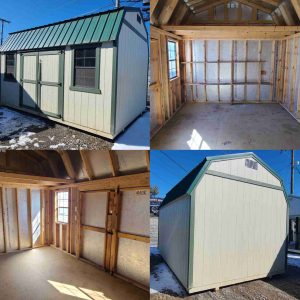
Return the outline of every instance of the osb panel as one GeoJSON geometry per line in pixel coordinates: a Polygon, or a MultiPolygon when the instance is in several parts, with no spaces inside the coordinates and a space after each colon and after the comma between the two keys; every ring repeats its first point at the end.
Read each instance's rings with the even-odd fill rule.
{"type": "Polygon", "coordinates": [[[120,225],[120,231],[123,232],[141,235],[149,236],[149,208],[148,210],[150,195],[148,190],[134,190],[132,191],[126,191],[122,193],[122,205],[120,225]]]}
{"type": "Polygon", "coordinates": [[[19,211],[18,209],[19,223],[20,243],[20,247],[21,249],[25,248],[29,248],[31,245],[29,233],[28,215],[27,194],[27,190],[25,189],[18,189],[18,205],[19,211]]]}
{"type": "Polygon", "coordinates": [[[146,171],[147,165],[145,152],[143,151],[117,151],[116,150],[118,159],[119,167],[119,171],[123,173],[128,174],[133,173],[139,171],[146,171]]]}
{"type": "Polygon", "coordinates": [[[18,247],[17,216],[16,198],[15,189],[11,188],[5,188],[4,191],[4,205],[3,207],[5,216],[5,220],[6,242],[7,251],[16,250],[18,247]]]}
{"type": "Polygon", "coordinates": [[[82,223],[83,225],[87,225],[104,228],[105,227],[106,215],[107,206],[108,194],[107,192],[90,192],[84,194],[83,203],[83,208],[82,223]]]}
{"type": "Polygon", "coordinates": [[[41,220],[40,211],[40,190],[32,190],[31,193],[31,206],[32,224],[33,242],[34,246],[36,246],[40,245],[41,241],[40,242],[41,233],[41,229],[40,218],[41,220]]]}
{"type": "Polygon", "coordinates": [[[118,255],[117,266],[117,273],[142,284],[145,286],[149,286],[149,279],[150,259],[149,244],[133,240],[126,239],[124,238],[120,238],[119,241],[118,255]]]}
{"type": "Polygon", "coordinates": [[[103,233],[88,230],[84,230],[82,236],[82,257],[101,266],[104,266],[104,262],[105,242],[105,234],[103,233]]]}
{"type": "Polygon", "coordinates": [[[87,155],[94,175],[97,178],[102,178],[112,176],[112,171],[109,159],[109,155],[108,151],[89,151],[87,155]]]}

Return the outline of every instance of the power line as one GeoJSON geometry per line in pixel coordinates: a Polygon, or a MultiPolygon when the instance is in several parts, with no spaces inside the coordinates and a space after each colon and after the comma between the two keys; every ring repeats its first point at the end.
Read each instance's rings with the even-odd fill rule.
{"type": "Polygon", "coordinates": [[[163,154],[171,161],[184,171],[187,172],[188,172],[186,169],[179,164],[172,158],[164,152],[160,150],[161,153],[163,154]]]}

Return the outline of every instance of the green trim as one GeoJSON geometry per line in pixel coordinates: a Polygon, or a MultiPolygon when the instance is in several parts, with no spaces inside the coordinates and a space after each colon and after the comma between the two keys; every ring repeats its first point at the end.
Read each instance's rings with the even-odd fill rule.
{"type": "Polygon", "coordinates": [[[193,257],[194,251],[194,239],[195,225],[194,227],[195,221],[195,193],[192,193],[190,196],[190,213],[189,232],[189,240],[188,265],[188,271],[187,286],[189,290],[192,286],[193,278],[193,267],[194,255],[193,257]]]}
{"type": "Polygon", "coordinates": [[[87,46],[81,46],[72,48],[71,57],[71,84],[69,88],[70,90],[74,91],[90,93],[97,94],[101,94],[100,85],[100,71],[101,65],[100,67],[101,61],[101,47],[97,47],[89,45],[87,46]],[[75,78],[74,77],[74,71],[75,63],[74,65],[75,56],[74,52],[78,49],[87,49],[90,48],[94,48],[96,49],[95,72],[95,87],[93,88],[77,86],[74,85],[75,78]]]}
{"type": "Polygon", "coordinates": [[[59,87],[61,86],[61,83],[50,82],[46,81],[40,81],[39,83],[42,85],[52,86],[59,87]]]}
{"type": "Polygon", "coordinates": [[[241,182],[254,185],[265,187],[272,189],[283,191],[282,187],[278,187],[278,186],[262,182],[250,179],[232,175],[221,172],[215,171],[211,171],[207,170],[206,173],[208,175],[219,177],[227,179],[241,182]]]}
{"type": "Polygon", "coordinates": [[[148,44],[148,39],[142,35],[139,31],[134,28],[128,21],[124,19],[123,23],[137,35],[144,41],[148,44]]]}
{"type": "Polygon", "coordinates": [[[36,80],[22,79],[19,81],[26,83],[31,83],[35,84],[36,82],[36,80]]]}
{"type": "Polygon", "coordinates": [[[59,110],[58,113],[59,113],[62,119],[63,119],[64,115],[64,79],[65,61],[65,51],[61,51],[59,58],[59,80],[61,84],[61,88],[59,88],[59,101],[58,106],[59,110]]]}
{"type": "Polygon", "coordinates": [[[117,108],[116,110],[117,104],[117,91],[118,83],[117,85],[118,77],[118,71],[117,73],[118,67],[118,49],[119,49],[117,44],[116,42],[113,48],[113,62],[112,79],[112,85],[111,104],[111,124],[110,131],[113,136],[115,134],[116,124],[116,114],[117,108]]]}

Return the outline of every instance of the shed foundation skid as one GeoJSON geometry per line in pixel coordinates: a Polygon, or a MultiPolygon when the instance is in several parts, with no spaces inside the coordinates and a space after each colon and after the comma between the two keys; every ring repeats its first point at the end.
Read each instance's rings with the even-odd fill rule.
{"type": "Polygon", "coordinates": [[[115,138],[121,132],[145,110],[147,93],[148,51],[148,38],[146,28],[140,10],[132,8],[121,8],[116,10],[109,11],[12,33],[0,49],[1,57],[1,105],[11,107],[44,117],[63,124],[111,139],[115,138]]]}
{"type": "Polygon", "coordinates": [[[212,157],[208,157],[192,171],[167,194],[160,209],[159,222],[159,243],[160,253],[176,276],[189,293],[193,293],[257,279],[284,273],[286,271],[288,236],[288,202],[282,181],[265,163],[252,153],[245,153],[212,157]]]}

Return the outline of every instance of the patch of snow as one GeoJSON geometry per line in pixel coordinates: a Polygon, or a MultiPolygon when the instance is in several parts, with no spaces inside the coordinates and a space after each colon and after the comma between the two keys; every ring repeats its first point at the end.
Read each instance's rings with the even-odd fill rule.
{"type": "Polygon", "coordinates": [[[53,137],[48,136],[48,137],[50,141],[54,141],[54,138],[56,137],[52,136],[53,137]]]}
{"type": "Polygon", "coordinates": [[[47,123],[40,119],[31,117],[16,111],[5,108],[0,108],[0,140],[6,138],[17,138],[20,133],[24,133],[30,128],[35,128],[39,129],[43,128],[47,128],[47,123]]]}
{"type": "Polygon", "coordinates": [[[146,112],[139,118],[122,134],[117,138],[111,150],[146,150],[150,149],[150,134],[149,136],[150,128],[150,112],[146,112]]]}
{"type": "MultiPolygon", "coordinates": [[[[165,290],[169,290],[178,295],[178,296],[182,296],[186,294],[183,288],[177,280],[167,265],[163,262],[161,262],[155,266],[153,271],[151,272],[150,277],[150,294],[153,294],[165,291],[165,290]]],[[[150,247],[151,256],[154,255],[160,255],[159,249],[156,247],[150,247]]]]}
{"type": "Polygon", "coordinates": [[[288,264],[294,266],[299,267],[300,269],[300,255],[294,254],[288,254],[288,264]]]}
{"type": "Polygon", "coordinates": [[[34,147],[35,147],[39,148],[39,143],[34,143],[34,147]]]}
{"type": "Polygon", "coordinates": [[[24,133],[19,135],[18,139],[14,138],[9,141],[10,147],[11,149],[15,149],[19,147],[20,146],[24,147],[25,146],[28,144],[31,144],[38,140],[37,138],[30,138],[36,134],[32,132],[26,132],[24,133]]]}
{"type": "Polygon", "coordinates": [[[58,149],[59,147],[63,147],[66,145],[64,143],[60,143],[56,145],[50,145],[50,149],[58,149]]]}

